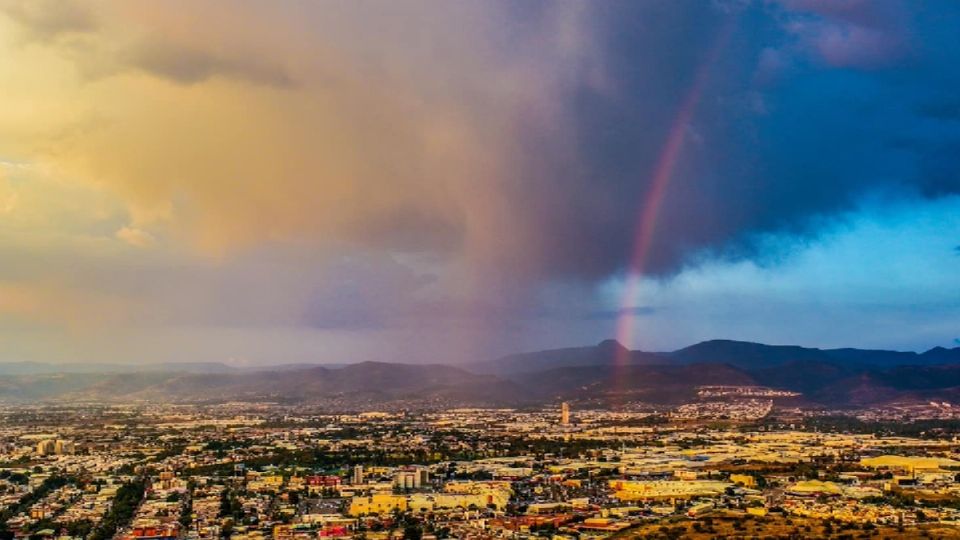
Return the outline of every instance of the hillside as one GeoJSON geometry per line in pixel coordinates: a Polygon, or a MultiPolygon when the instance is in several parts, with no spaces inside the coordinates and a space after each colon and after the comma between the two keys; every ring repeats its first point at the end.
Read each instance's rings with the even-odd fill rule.
{"type": "Polygon", "coordinates": [[[831,406],[869,406],[901,401],[960,400],[960,349],[932,349],[925,353],[852,349],[821,349],[721,340],[708,341],[669,353],[630,351],[612,339],[593,346],[533,352],[470,365],[468,370],[453,366],[372,362],[332,366],[292,365],[265,367],[255,371],[211,363],[129,366],[125,371],[109,364],[102,372],[54,371],[55,365],[0,364],[0,402],[27,402],[57,400],[195,402],[260,401],[314,404],[343,409],[360,409],[387,406],[405,408],[472,406],[524,406],[570,400],[602,405],[629,402],[677,403],[695,398],[698,385],[757,385],[803,393],[798,402],[831,406]]]}
{"type": "Polygon", "coordinates": [[[452,366],[400,364],[368,362],[333,369],[322,367],[219,374],[161,373],[0,376],[0,400],[11,402],[51,400],[218,402],[229,401],[269,401],[310,403],[348,408],[362,408],[387,404],[407,403],[413,406],[488,406],[527,403],[526,394],[513,383],[492,376],[473,374],[452,366]]]}
{"type": "Polygon", "coordinates": [[[616,340],[607,340],[593,346],[547,350],[510,355],[494,360],[471,364],[466,367],[473,372],[494,374],[508,377],[555,368],[585,366],[612,366],[620,362],[626,365],[727,364],[744,369],[756,370],[803,362],[834,365],[845,369],[854,366],[864,368],[892,367],[902,365],[925,365],[960,364],[960,347],[952,349],[938,347],[923,353],[849,348],[824,349],[796,346],[771,345],[749,342],[719,339],[706,341],[671,352],[651,352],[627,349],[616,340]]]}
{"type": "Polygon", "coordinates": [[[848,348],[824,349],[794,346],[767,345],[758,343],[729,340],[709,340],[666,354],[670,359],[683,363],[726,363],[749,369],[758,369],[799,362],[831,363],[841,366],[882,367],[890,367],[902,365],[930,365],[960,363],[960,348],[948,349],[940,347],[932,349],[924,353],[848,348]]]}
{"type": "Polygon", "coordinates": [[[752,385],[756,383],[750,375],[736,368],[721,364],[699,364],[678,366],[664,365],[636,366],[565,367],[521,375],[516,380],[543,401],[572,400],[594,400],[600,402],[621,403],[625,401],[639,401],[657,403],[678,403],[694,398],[697,386],[706,385],[752,385]]]}
{"type": "Polygon", "coordinates": [[[588,366],[611,366],[625,358],[630,365],[644,365],[667,364],[672,360],[660,354],[641,351],[631,351],[615,340],[606,340],[594,346],[557,349],[510,355],[495,360],[476,363],[466,367],[470,370],[479,373],[489,373],[504,376],[535,372],[554,368],[588,366]]]}

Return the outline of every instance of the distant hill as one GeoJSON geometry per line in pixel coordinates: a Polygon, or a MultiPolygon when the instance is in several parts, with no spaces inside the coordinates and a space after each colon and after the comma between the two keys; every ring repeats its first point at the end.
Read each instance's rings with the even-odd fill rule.
{"type": "Polygon", "coordinates": [[[474,374],[455,367],[443,365],[424,365],[366,362],[331,369],[323,367],[223,373],[152,373],[148,372],[116,374],[43,374],[0,377],[0,399],[7,402],[50,400],[193,402],[266,401],[312,403],[347,409],[361,409],[389,404],[414,406],[480,406],[521,405],[531,402],[525,392],[513,383],[493,376],[474,374]]]}
{"type": "Polygon", "coordinates": [[[671,352],[650,352],[627,349],[616,340],[607,340],[593,346],[547,350],[506,356],[495,360],[476,363],[466,367],[471,371],[511,377],[518,374],[535,372],[553,368],[583,366],[611,366],[623,359],[627,365],[725,364],[745,369],[762,369],[800,362],[813,362],[840,366],[879,367],[891,367],[899,365],[931,365],[960,363],[960,347],[952,349],[934,348],[924,353],[846,348],[838,349],[824,349],[795,346],[769,345],[758,343],[720,339],[706,341],[671,352]]]}
{"type": "Polygon", "coordinates": [[[865,367],[889,367],[901,365],[931,365],[953,363],[960,363],[960,348],[950,349],[939,347],[921,354],[910,352],[848,348],[832,349],[824,349],[795,346],[782,346],[730,340],[710,340],[666,354],[670,359],[685,363],[719,362],[752,369],[769,367],[798,362],[818,362],[833,363],[844,366],[857,365],[865,367]]]}
{"type": "Polygon", "coordinates": [[[551,350],[513,355],[460,368],[453,366],[370,362],[324,366],[305,364],[237,368],[217,363],[152,364],[137,366],[102,364],[57,365],[34,363],[0,364],[0,402],[59,400],[188,402],[263,401],[316,404],[346,410],[392,407],[407,408],[473,406],[525,406],[569,400],[601,405],[640,401],[654,403],[678,403],[695,398],[698,385],[757,385],[803,393],[793,402],[843,407],[930,400],[960,402],[960,349],[935,348],[924,353],[855,349],[822,349],[722,340],[707,341],[672,352],[660,353],[628,350],[610,339],[593,346],[551,350]]]}
{"type": "Polygon", "coordinates": [[[935,347],[925,352],[920,355],[924,361],[921,363],[928,364],[951,364],[955,363],[960,364],[960,347],[949,349],[942,347],[935,347]]]}
{"type": "Polygon", "coordinates": [[[794,362],[802,361],[813,362],[829,362],[834,360],[822,350],[795,346],[777,346],[748,342],[728,340],[709,340],[667,354],[671,360],[680,363],[725,363],[744,368],[762,368],[794,362]]]}
{"type": "Polygon", "coordinates": [[[678,403],[695,399],[697,387],[713,385],[762,386],[802,393],[802,397],[791,400],[798,404],[844,407],[883,405],[897,402],[936,401],[960,402],[960,365],[908,366],[882,367],[844,366],[836,363],[802,360],[771,367],[749,369],[718,363],[637,366],[601,366],[567,367],[517,375],[512,377],[542,402],[554,402],[560,400],[589,401],[608,404],[629,401],[669,404],[678,403]]]}
{"type": "Polygon", "coordinates": [[[800,392],[807,396],[814,394],[832,381],[843,380],[861,373],[859,369],[834,362],[828,362],[816,360],[800,360],[774,366],[757,368],[750,370],[751,375],[759,385],[785,389],[800,392]]]}
{"type": "Polygon", "coordinates": [[[830,349],[772,345],[730,340],[710,340],[671,352],[629,351],[616,341],[608,340],[595,346],[550,350],[508,356],[492,361],[470,365],[472,371],[495,374],[521,384],[541,400],[574,399],[610,400],[614,398],[653,402],[670,403],[692,398],[698,385],[758,385],[803,393],[802,402],[833,406],[872,405],[904,400],[947,399],[954,394],[960,400],[960,349],[935,348],[923,353],[846,348],[830,349]]]}
{"type": "Polygon", "coordinates": [[[553,368],[587,366],[612,366],[621,358],[626,358],[631,365],[671,364],[670,358],[660,354],[641,351],[631,351],[615,340],[606,340],[594,346],[557,349],[510,355],[495,360],[480,362],[466,366],[469,370],[479,373],[486,373],[502,375],[511,375],[535,372],[553,368]]]}
{"type": "Polygon", "coordinates": [[[697,386],[710,385],[755,385],[755,380],[748,373],[728,365],[720,364],[695,364],[691,365],[645,365],[565,367],[521,375],[515,379],[532,394],[547,402],[562,400],[595,400],[606,402],[640,401],[654,403],[678,403],[694,398],[697,386]]]}

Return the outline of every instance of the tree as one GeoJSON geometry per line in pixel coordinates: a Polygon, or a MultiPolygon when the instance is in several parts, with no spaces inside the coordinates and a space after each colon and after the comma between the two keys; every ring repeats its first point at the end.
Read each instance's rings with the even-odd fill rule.
{"type": "Polygon", "coordinates": [[[143,497],[145,486],[142,478],[120,487],[114,499],[112,507],[89,537],[89,540],[106,540],[113,537],[116,532],[130,521],[143,497]]]}

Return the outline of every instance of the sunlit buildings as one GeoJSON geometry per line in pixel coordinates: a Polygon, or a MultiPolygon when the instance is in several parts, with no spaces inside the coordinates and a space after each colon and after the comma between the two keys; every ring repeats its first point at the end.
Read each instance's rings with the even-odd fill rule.
{"type": "Polygon", "coordinates": [[[75,451],[75,444],[71,441],[60,439],[45,439],[38,442],[36,448],[36,453],[41,456],[54,455],[62,455],[73,454],[75,451]]]}

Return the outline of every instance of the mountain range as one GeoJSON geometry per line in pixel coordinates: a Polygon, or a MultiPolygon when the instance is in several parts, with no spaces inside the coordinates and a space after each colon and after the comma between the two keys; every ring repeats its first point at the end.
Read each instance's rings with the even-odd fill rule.
{"type": "Polygon", "coordinates": [[[960,347],[952,349],[936,347],[923,353],[849,348],[825,349],[762,344],[750,342],[717,339],[703,342],[671,352],[649,352],[627,349],[616,340],[606,340],[594,346],[558,349],[511,355],[469,366],[472,371],[504,375],[532,372],[552,368],[578,366],[611,365],[624,359],[630,365],[692,364],[699,363],[726,364],[748,370],[769,368],[800,361],[832,363],[845,366],[858,366],[867,368],[890,367],[901,365],[934,365],[960,363],[960,347]]]}
{"type": "Polygon", "coordinates": [[[537,405],[564,400],[602,405],[639,401],[650,403],[679,403],[696,398],[697,387],[707,385],[754,385],[801,392],[794,402],[827,406],[871,406],[908,401],[960,401],[960,349],[935,348],[923,353],[856,349],[821,349],[724,340],[707,341],[671,352],[630,351],[611,339],[593,346],[524,353],[462,366],[369,362],[341,365],[298,364],[244,369],[219,363],[147,364],[133,367],[110,364],[57,365],[27,362],[0,364],[0,402],[68,401],[128,401],[212,403],[230,401],[265,401],[314,404],[343,409],[537,405]]]}

